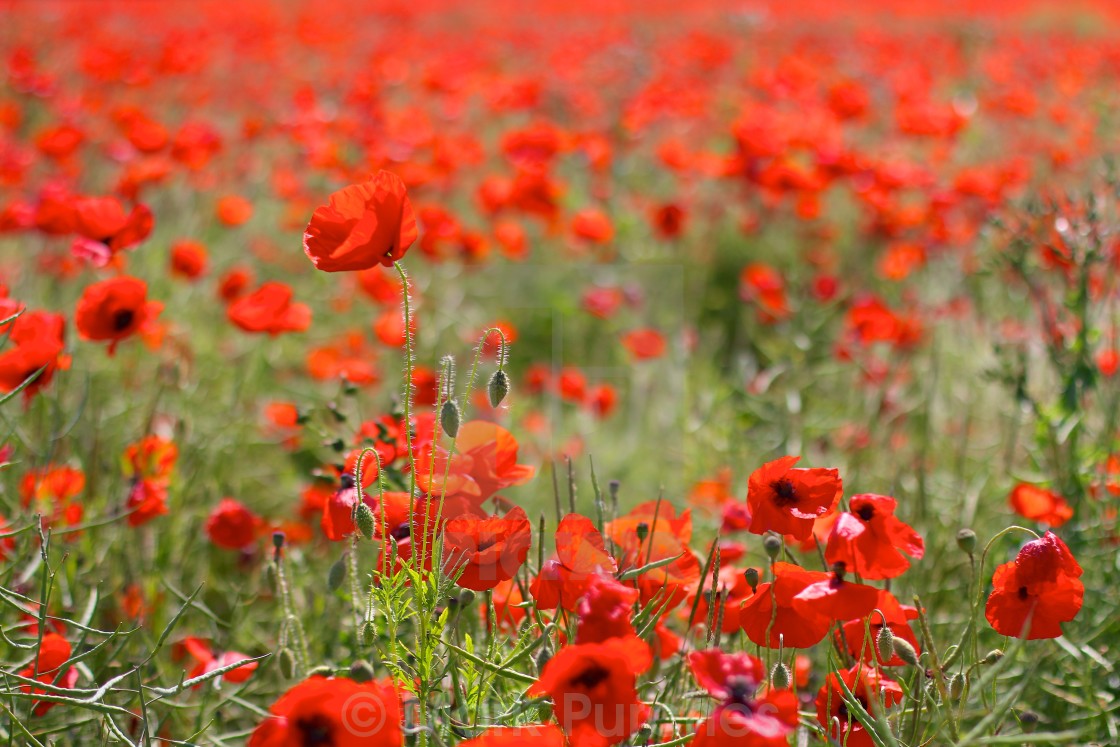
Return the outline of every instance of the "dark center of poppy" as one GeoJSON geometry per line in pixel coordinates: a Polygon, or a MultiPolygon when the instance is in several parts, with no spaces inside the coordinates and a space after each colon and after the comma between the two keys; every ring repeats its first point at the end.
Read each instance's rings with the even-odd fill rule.
{"type": "Polygon", "coordinates": [[[592,689],[604,681],[609,678],[609,672],[604,668],[593,665],[574,678],[571,682],[573,686],[588,690],[592,689]]]}
{"type": "Polygon", "coordinates": [[[345,472],[340,479],[340,490],[348,490],[354,488],[356,484],[354,475],[345,472]]]}
{"type": "Polygon", "coordinates": [[[738,705],[749,712],[749,706],[751,702],[751,697],[755,683],[745,676],[739,675],[734,675],[727,678],[727,687],[729,694],[728,699],[728,703],[738,705]]]}
{"type": "Polygon", "coordinates": [[[1019,587],[1018,591],[1018,595],[1021,600],[1026,601],[1030,596],[1028,588],[1024,585],[1019,587]]]}
{"type": "Polygon", "coordinates": [[[839,587],[843,583],[846,572],[846,563],[842,561],[832,564],[832,571],[834,575],[831,584],[833,588],[839,587]]]}
{"type": "Polygon", "coordinates": [[[129,309],[124,309],[116,312],[113,316],[112,323],[115,332],[122,332],[128,329],[132,324],[135,318],[135,314],[133,310],[129,309]]]}
{"type": "Polygon", "coordinates": [[[390,536],[399,541],[409,537],[411,532],[411,528],[409,522],[404,522],[393,529],[390,536]]]}
{"type": "Polygon", "coordinates": [[[295,722],[295,730],[298,736],[298,747],[332,747],[335,743],[333,736],[333,725],[327,717],[321,714],[313,714],[299,718],[295,722]]]}
{"type": "Polygon", "coordinates": [[[789,479],[783,478],[772,483],[771,488],[774,492],[776,497],[775,502],[780,506],[785,506],[797,503],[797,497],[793,483],[789,479]]]}
{"type": "Polygon", "coordinates": [[[480,552],[490,548],[498,543],[498,536],[490,535],[480,538],[477,548],[480,552]]]}
{"type": "Polygon", "coordinates": [[[863,504],[855,512],[857,516],[864,521],[867,522],[871,521],[875,514],[874,507],[869,504],[863,504]]]}

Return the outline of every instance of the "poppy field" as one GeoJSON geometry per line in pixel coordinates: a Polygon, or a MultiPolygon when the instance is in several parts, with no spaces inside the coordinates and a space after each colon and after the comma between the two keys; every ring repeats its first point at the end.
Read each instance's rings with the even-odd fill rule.
{"type": "Polygon", "coordinates": [[[1120,744],[1120,7],[1111,2],[606,0],[121,2],[0,0],[0,745],[383,747],[879,747],[1120,744]]]}

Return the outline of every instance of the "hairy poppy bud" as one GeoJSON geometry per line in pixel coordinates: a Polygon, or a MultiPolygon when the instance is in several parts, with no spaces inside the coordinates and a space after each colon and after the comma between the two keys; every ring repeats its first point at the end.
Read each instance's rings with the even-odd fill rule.
{"type": "Polygon", "coordinates": [[[774,667],[771,673],[771,684],[776,689],[783,690],[789,688],[791,681],[791,674],[789,668],[783,663],[779,662],[774,667]]]}
{"type": "Polygon", "coordinates": [[[776,559],[780,553],[782,548],[782,540],[780,536],[774,533],[767,533],[763,540],[763,547],[767,555],[772,561],[776,559]]]}
{"type": "Polygon", "coordinates": [[[357,660],[350,665],[349,672],[349,677],[356,682],[362,683],[372,681],[375,675],[373,668],[369,662],[362,660],[357,660]]]}
{"type": "Polygon", "coordinates": [[[491,407],[497,407],[505,398],[508,394],[510,389],[510,384],[508,376],[503,369],[499,369],[494,372],[488,384],[488,396],[491,407]]]}
{"type": "Polygon", "coordinates": [[[963,672],[959,672],[950,680],[949,687],[949,693],[952,700],[959,701],[962,696],[963,695],[966,683],[966,676],[963,672]]]}
{"type": "Polygon", "coordinates": [[[456,597],[453,598],[456,604],[465,607],[473,603],[476,595],[471,589],[462,589],[456,597]]]}
{"type": "Polygon", "coordinates": [[[453,400],[448,400],[443,403],[440,414],[440,419],[441,427],[448,436],[452,438],[456,438],[461,422],[461,414],[458,404],[453,400]]]}
{"type": "Polygon", "coordinates": [[[758,569],[752,568],[745,569],[744,576],[748,584],[751,587],[752,591],[756,593],[760,578],[758,569]]]}
{"type": "Polygon", "coordinates": [[[876,644],[881,662],[886,662],[893,658],[894,652],[894,637],[893,633],[889,627],[885,626],[880,629],[876,639],[876,644]]]}
{"type": "Polygon", "coordinates": [[[330,568],[328,574],[328,588],[332,591],[336,590],[342,586],[347,574],[347,554],[344,553],[330,568]]]}
{"type": "Polygon", "coordinates": [[[918,657],[914,648],[909,642],[902,638],[893,637],[893,649],[895,654],[907,664],[914,666],[918,666],[918,657]]]}
{"type": "Polygon", "coordinates": [[[956,539],[957,543],[961,550],[970,555],[972,555],[976,547],[977,539],[975,532],[968,528],[962,528],[957,532],[956,539]]]}
{"type": "Polygon", "coordinates": [[[376,636],[376,629],[373,623],[367,620],[362,625],[359,634],[360,640],[363,646],[368,648],[372,645],[376,636]]]}
{"type": "Polygon", "coordinates": [[[987,654],[980,662],[986,665],[991,665],[996,663],[1002,659],[1004,655],[1003,651],[999,649],[994,649],[987,654]]]}
{"type": "Polygon", "coordinates": [[[374,534],[375,520],[372,510],[364,502],[357,505],[354,518],[354,522],[361,536],[368,540],[372,539],[374,534]]]}
{"type": "Polygon", "coordinates": [[[552,657],[552,653],[548,646],[544,646],[536,658],[537,672],[543,672],[545,667],[552,657]]]}
{"type": "Polygon", "coordinates": [[[307,674],[308,677],[319,676],[328,677],[334,675],[334,668],[326,664],[322,664],[310,669],[307,674]]]}
{"type": "Polygon", "coordinates": [[[285,648],[280,651],[279,658],[279,665],[282,675],[287,679],[293,679],[296,675],[297,665],[294,654],[289,649],[285,648]]]}

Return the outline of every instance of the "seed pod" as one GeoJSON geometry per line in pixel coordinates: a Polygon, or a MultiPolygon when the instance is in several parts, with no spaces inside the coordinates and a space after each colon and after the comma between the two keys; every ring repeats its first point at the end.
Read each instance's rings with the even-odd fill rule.
{"type": "Polygon", "coordinates": [[[461,414],[458,404],[453,400],[448,400],[443,403],[440,414],[440,420],[442,428],[447,435],[452,438],[456,438],[461,422],[461,414]]]}
{"type": "Polygon", "coordinates": [[[756,592],[760,579],[760,577],[758,569],[752,567],[746,569],[744,572],[744,576],[747,582],[751,586],[752,592],[756,592]]]}
{"type": "Polygon", "coordinates": [[[980,662],[986,665],[991,665],[996,663],[1002,659],[1004,655],[1003,651],[999,649],[994,649],[987,654],[980,662]]]}
{"type": "Polygon", "coordinates": [[[488,384],[488,396],[491,407],[496,407],[503,401],[510,391],[510,382],[508,376],[503,369],[499,369],[494,372],[488,384]]]}
{"type": "Polygon", "coordinates": [[[329,590],[334,591],[340,588],[345,580],[347,573],[347,555],[345,552],[330,568],[328,574],[328,586],[329,590]]]}
{"type": "Polygon", "coordinates": [[[368,540],[373,539],[375,524],[375,519],[372,510],[364,502],[358,504],[355,513],[354,522],[361,536],[368,540]]]}
{"type": "Polygon", "coordinates": [[[272,535],[272,542],[274,549],[278,551],[282,549],[285,543],[286,536],[283,531],[275,531],[272,535]]]}
{"type": "Polygon", "coordinates": [[[909,642],[902,638],[893,637],[893,649],[895,654],[907,664],[914,666],[918,666],[918,657],[914,648],[909,642]]]}
{"type": "Polygon", "coordinates": [[[771,673],[771,684],[775,689],[782,690],[789,688],[792,678],[789,668],[783,663],[779,662],[774,667],[771,673]]]}
{"type": "Polygon", "coordinates": [[[645,541],[649,534],[649,525],[644,522],[639,522],[635,528],[636,535],[640,543],[645,541]]]}
{"type": "Polygon", "coordinates": [[[876,639],[876,644],[880,660],[885,663],[894,657],[894,636],[892,630],[888,627],[884,625],[880,630],[876,639]]]}
{"type": "Polygon", "coordinates": [[[968,528],[962,528],[957,532],[956,539],[957,543],[961,550],[971,556],[975,549],[977,541],[977,537],[974,531],[968,528]]]}
{"type": "Polygon", "coordinates": [[[279,658],[279,665],[282,675],[287,679],[291,679],[295,678],[297,669],[297,663],[294,655],[291,650],[285,648],[280,651],[279,658]]]}
{"type": "Polygon", "coordinates": [[[373,668],[367,661],[361,660],[357,660],[351,664],[349,671],[349,677],[356,682],[363,683],[373,680],[375,675],[373,668]]]}
{"type": "Polygon", "coordinates": [[[950,696],[953,701],[959,701],[964,692],[966,683],[966,676],[963,672],[959,672],[950,680],[949,687],[949,692],[950,696]]]}
{"type": "Polygon", "coordinates": [[[776,559],[780,553],[782,548],[782,541],[781,537],[774,533],[767,533],[763,540],[763,547],[767,555],[772,561],[776,559]]]}
{"type": "Polygon", "coordinates": [[[542,647],[542,648],[536,659],[537,672],[543,672],[545,667],[552,657],[552,653],[547,645],[542,647]]]}

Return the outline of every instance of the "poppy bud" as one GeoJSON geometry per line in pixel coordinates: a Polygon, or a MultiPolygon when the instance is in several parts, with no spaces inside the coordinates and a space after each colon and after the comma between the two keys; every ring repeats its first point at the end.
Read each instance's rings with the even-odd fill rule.
{"type": "Polygon", "coordinates": [[[307,674],[308,677],[319,676],[328,677],[334,675],[334,669],[329,665],[325,664],[321,664],[309,670],[307,674]]]}
{"type": "Polygon", "coordinates": [[[881,661],[885,662],[893,658],[894,650],[894,637],[893,633],[889,627],[883,626],[877,635],[876,644],[881,661]]]}
{"type": "Polygon", "coordinates": [[[362,625],[359,634],[362,645],[368,648],[372,645],[376,636],[376,629],[373,623],[367,620],[362,625]]]}
{"type": "Polygon", "coordinates": [[[1019,721],[1025,732],[1033,732],[1039,721],[1039,716],[1032,711],[1026,710],[1019,713],[1019,721]]]}
{"type": "Polygon", "coordinates": [[[635,531],[640,543],[645,541],[649,534],[649,528],[648,524],[644,522],[640,522],[635,528],[635,531]]]}
{"type": "Polygon", "coordinates": [[[328,589],[332,591],[339,589],[347,576],[347,555],[344,553],[330,568],[328,574],[328,589]]]}
{"type": "Polygon", "coordinates": [[[994,649],[987,654],[980,662],[986,665],[991,665],[996,663],[1002,659],[1004,655],[1003,651],[999,649],[994,649]]]}
{"type": "Polygon", "coordinates": [[[505,398],[508,394],[510,389],[510,384],[508,375],[500,368],[493,373],[488,385],[488,394],[491,407],[497,407],[505,398]]]}
{"type": "Polygon", "coordinates": [[[975,532],[968,528],[961,528],[956,535],[956,540],[960,549],[971,556],[975,550],[977,539],[975,532]]]}
{"type": "Polygon", "coordinates": [[[372,510],[364,502],[358,504],[355,511],[354,522],[361,536],[368,540],[372,539],[374,534],[375,520],[372,510]]]}
{"type": "Polygon", "coordinates": [[[918,659],[917,654],[914,648],[909,642],[902,638],[895,637],[893,640],[893,649],[895,654],[907,664],[914,666],[918,666],[918,659]]]}
{"type": "Polygon", "coordinates": [[[275,566],[272,564],[268,564],[264,566],[263,574],[266,587],[274,594],[277,592],[277,578],[275,566]]]}
{"type": "Polygon", "coordinates": [[[272,543],[276,551],[278,551],[282,549],[284,545],[286,537],[284,532],[280,531],[275,531],[272,535],[272,543]]]}
{"type": "Polygon", "coordinates": [[[443,403],[440,414],[440,420],[442,428],[449,437],[455,438],[459,430],[461,419],[460,409],[454,400],[448,400],[443,403]]]}
{"type": "Polygon", "coordinates": [[[950,680],[949,687],[949,693],[952,700],[959,701],[962,696],[963,695],[966,683],[966,676],[963,672],[959,672],[950,680]]]}
{"type": "Polygon", "coordinates": [[[633,742],[638,743],[646,743],[653,737],[653,728],[650,724],[646,723],[641,725],[635,734],[633,742]]]}
{"type": "Polygon", "coordinates": [[[536,658],[537,672],[543,672],[545,667],[552,657],[552,653],[548,646],[544,646],[536,658]]]}
{"type": "Polygon", "coordinates": [[[781,552],[782,546],[782,542],[781,537],[774,533],[767,533],[763,540],[763,547],[767,555],[771,561],[775,560],[781,552]]]}
{"type": "Polygon", "coordinates": [[[357,660],[350,665],[349,672],[349,677],[356,682],[363,683],[373,680],[375,675],[373,668],[369,662],[362,660],[357,660]]]}
{"type": "Polygon", "coordinates": [[[280,651],[279,658],[279,665],[282,675],[287,679],[293,679],[296,675],[297,664],[294,655],[289,649],[285,648],[280,651]]]}
{"type": "Polygon", "coordinates": [[[455,603],[464,607],[469,606],[475,599],[475,593],[469,589],[463,589],[454,599],[455,603]]]}
{"type": "Polygon", "coordinates": [[[774,667],[771,673],[771,685],[775,688],[781,690],[788,689],[791,682],[791,674],[789,668],[783,663],[779,662],[774,667]]]}
{"type": "Polygon", "coordinates": [[[757,588],[760,578],[758,569],[752,568],[745,569],[744,576],[748,584],[752,588],[752,593],[757,591],[757,588]]]}

